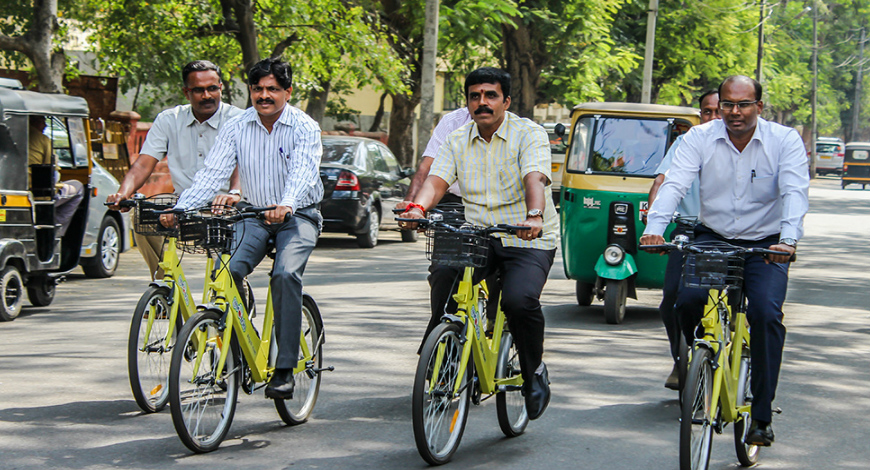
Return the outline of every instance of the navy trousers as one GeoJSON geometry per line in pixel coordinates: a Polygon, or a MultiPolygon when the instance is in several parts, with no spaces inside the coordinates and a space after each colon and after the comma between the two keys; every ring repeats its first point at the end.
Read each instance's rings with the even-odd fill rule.
{"type": "MultiPolygon", "coordinates": [[[[680,328],[675,309],[675,305],[679,289],[684,258],[686,254],[676,250],[669,253],[665,274],[662,299],[659,310],[668,338],[672,357],[676,362],[679,352],[679,342],[680,328]]],[[[687,229],[681,226],[677,226],[672,233],[672,239],[677,235],[687,233],[687,229]]]]}
{"type": "Polygon", "coordinates": [[[302,276],[309,257],[315,246],[320,232],[321,218],[319,211],[313,206],[297,210],[309,217],[294,216],[289,221],[278,224],[267,224],[259,219],[245,219],[237,224],[234,251],[229,268],[237,286],[242,286],[244,278],[251,273],[267,254],[268,243],[270,239],[274,240],[276,254],[270,283],[278,351],[276,367],[283,370],[297,366],[301,326],[302,296],[302,276]]]}
{"type": "MultiPolygon", "coordinates": [[[[785,298],[788,278],[788,264],[766,263],[760,256],[748,256],[744,268],[744,291],[748,302],[746,315],[750,326],[751,388],[753,396],[752,409],[752,419],[770,422],[772,415],[772,405],[779,377],[786,330],[782,322],[783,318],[782,306],[785,298]]],[[[676,312],[686,338],[693,338],[708,297],[708,291],[703,289],[687,288],[681,285],[676,304],[676,312]]],[[[765,248],[778,243],[779,234],[756,241],[725,239],[700,224],[695,231],[695,241],[719,240],[743,247],[760,247],[765,248]]]]}

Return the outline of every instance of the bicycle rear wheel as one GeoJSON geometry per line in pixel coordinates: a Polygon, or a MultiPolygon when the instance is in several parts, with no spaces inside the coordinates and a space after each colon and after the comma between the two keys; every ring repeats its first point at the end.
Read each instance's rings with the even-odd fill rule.
{"type": "MultiPolygon", "coordinates": [[[[751,417],[750,413],[743,413],[734,424],[735,449],[739,461],[742,466],[747,467],[753,466],[758,462],[760,450],[759,446],[744,443],[748,433],[751,417]]],[[[751,401],[750,381],[751,377],[751,362],[748,348],[744,346],[737,392],[737,406],[743,406],[751,401]]]]}
{"type": "Polygon", "coordinates": [[[179,334],[180,341],[172,353],[169,384],[171,412],[174,426],[179,437],[188,448],[197,453],[209,452],[216,449],[225,437],[231,425],[238,396],[240,372],[239,360],[230,344],[223,344],[219,329],[221,316],[220,311],[206,310],[195,315],[184,325],[179,334]],[[225,366],[220,377],[215,376],[219,358],[224,348],[228,348],[225,366]]]}
{"type": "Polygon", "coordinates": [[[680,454],[680,470],[706,470],[709,464],[711,449],[713,426],[713,421],[716,415],[716,408],[718,404],[718,397],[713,397],[713,371],[711,363],[712,354],[709,349],[702,347],[696,349],[693,354],[687,378],[687,382],[683,392],[683,401],[681,407],[680,454]]]}
{"type": "Polygon", "coordinates": [[[172,348],[175,344],[180,324],[179,319],[167,346],[166,341],[170,325],[170,293],[169,288],[150,286],[139,300],[133,315],[128,340],[128,374],[133,395],[138,406],[147,414],[163,410],[169,398],[168,380],[172,348]],[[153,320],[149,331],[148,320],[153,320]]]}
{"type": "Polygon", "coordinates": [[[441,323],[429,335],[422,349],[418,363],[412,397],[412,420],[417,449],[421,456],[431,465],[440,465],[449,461],[459,444],[466,425],[470,400],[470,388],[472,372],[471,364],[469,364],[464,375],[459,376],[459,369],[463,346],[460,340],[461,330],[459,323],[441,323]],[[458,384],[459,392],[454,394],[458,384]]]}
{"type": "Polygon", "coordinates": [[[322,367],[322,346],[321,335],[323,331],[322,321],[318,307],[312,298],[306,295],[303,299],[302,314],[302,340],[307,346],[310,355],[306,358],[300,345],[299,358],[311,362],[305,369],[294,374],[295,386],[293,398],[284,400],[276,399],[275,404],[277,410],[283,421],[289,425],[298,425],[306,422],[314,408],[318,396],[321,377],[321,373],[316,371],[322,367]]]}
{"type": "MultiPolygon", "coordinates": [[[[525,407],[525,402],[520,385],[506,385],[500,387],[496,397],[497,416],[500,428],[507,437],[515,437],[522,434],[530,421],[525,407]]],[[[500,346],[495,377],[499,379],[514,377],[520,375],[520,367],[517,349],[510,332],[504,332],[500,346]]]]}

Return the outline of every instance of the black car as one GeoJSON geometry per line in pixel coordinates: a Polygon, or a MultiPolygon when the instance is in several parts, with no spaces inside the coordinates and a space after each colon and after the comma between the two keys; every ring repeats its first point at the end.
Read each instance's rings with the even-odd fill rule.
{"type": "MultiPolygon", "coordinates": [[[[367,138],[343,136],[322,136],[323,152],[320,168],[320,173],[324,188],[324,195],[321,210],[324,221],[323,232],[347,233],[356,236],[360,247],[371,248],[377,244],[381,222],[388,224],[389,228],[397,228],[392,216],[392,210],[403,198],[408,188],[413,169],[403,169],[391,151],[381,142],[367,138]],[[385,218],[384,213],[391,216],[385,218]]],[[[402,241],[413,241],[416,237],[416,232],[402,232],[402,241]]]]}

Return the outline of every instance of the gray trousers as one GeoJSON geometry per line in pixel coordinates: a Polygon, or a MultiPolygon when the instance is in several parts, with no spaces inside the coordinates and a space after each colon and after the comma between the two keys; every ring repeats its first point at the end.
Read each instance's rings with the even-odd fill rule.
{"type": "Polygon", "coordinates": [[[244,278],[251,273],[267,254],[270,239],[274,241],[276,252],[270,283],[278,349],[276,368],[287,370],[297,365],[301,328],[302,294],[302,276],[309,257],[316,244],[323,218],[314,206],[297,210],[318,222],[317,226],[306,218],[295,216],[288,221],[280,224],[269,224],[259,219],[246,219],[236,225],[234,251],[229,267],[237,286],[242,286],[244,278]]]}
{"type": "Polygon", "coordinates": [[[62,188],[56,193],[55,200],[55,213],[56,223],[61,226],[58,236],[63,237],[69,226],[72,218],[75,212],[83,198],[84,192],[84,187],[81,182],[74,180],[62,182],[62,188]]]}

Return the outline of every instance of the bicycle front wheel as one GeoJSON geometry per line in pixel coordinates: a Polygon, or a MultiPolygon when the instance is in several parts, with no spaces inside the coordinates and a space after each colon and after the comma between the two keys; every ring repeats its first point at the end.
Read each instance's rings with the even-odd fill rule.
{"type": "Polygon", "coordinates": [[[133,395],[138,406],[147,414],[163,410],[169,398],[168,381],[171,353],[181,324],[179,320],[167,344],[170,326],[170,292],[167,287],[150,286],[139,300],[133,315],[128,340],[128,374],[133,395]]]}
{"type": "MultiPolygon", "coordinates": [[[[500,428],[507,437],[516,437],[523,433],[529,422],[528,415],[525,406],[525,401],[521,389],[521,385],[504,385],[499,387],[496,399],[497,416],[500,428]]],[[[520,376],[521,372],[517,349],[510,332],[504,332],[499,351],[496,373],[496,379],[503,379],[520,376]]]]}
{"type": "Polygon", "coordinates": [[[442,323],[431,332],[422,349],[418,363],[412,397],[412,417],[416,446],[421,456],[431,465],[439,465],[448,462],[459,445],[466,424],[470,400],[471,364],[466,368],[466,372],[460,378],[459,369],[462,354],[463,344],[460,340],[461,330],[460,325],[453,323],[442,323]]]}
{"type": "Polygon", "coordinates": [[[216,449],[225,437],[231,425],[236,405],[239,387],[240,365],[231,345],[222,343],[221,313],[214,310],[206,310],[195,315],[184,325],[179,334],[180,341],[172,353],[169,386],[171,412],[174,426],[179,437],[188,448],[197,453],[209,452],[216,449]],[[215,375],[219,359],[224,348],[228,348],[225,366],[220,376],[215,375]]]}
{"type": "Polygon", "coordinates": [[[709,463],[711,450],[713,426],[718,398],[713,396],[713,371],[711,363],[712,354],[709,349],[703,347],[696,349],[693,353],[685,387],[683,393],[683,401],[681,407],[680,453],[680,470],[707,470],[709,463]]]}
{"type": "Polygon", "coordinates": [[[302,336],[300,345],[299,358],[307,363],[305,368],[294,374],[295,384],[293,398],[284,400],[276,399],[275,406],[282,420],[289,425],[298,425],[306,422],[314,408],[318,396],[321,377],[320,370],[322,366],[322,321],[318,307],[312,298],[304,295],[302,310],[302,336]],[[302,344],[307,345],[303,351],[302,344]]]}
{"type": "MultiPolygon", "coordinates": [[[[739,461],[742,466],[747,467],[755,465],[758,461],[759,457],[760,447],[756,445],[746,444],[745,440],[748,434],[751,417],[750,413],[743,413],[734,424],[735,449],[739,461]]],[[[744,354],[741,359],[741,366],[737,391],[737,406],[742,406],[750,402],[752,394],[750,390],[751,372],[751,362],[748,348],[744,345],[744,354]]]]}

